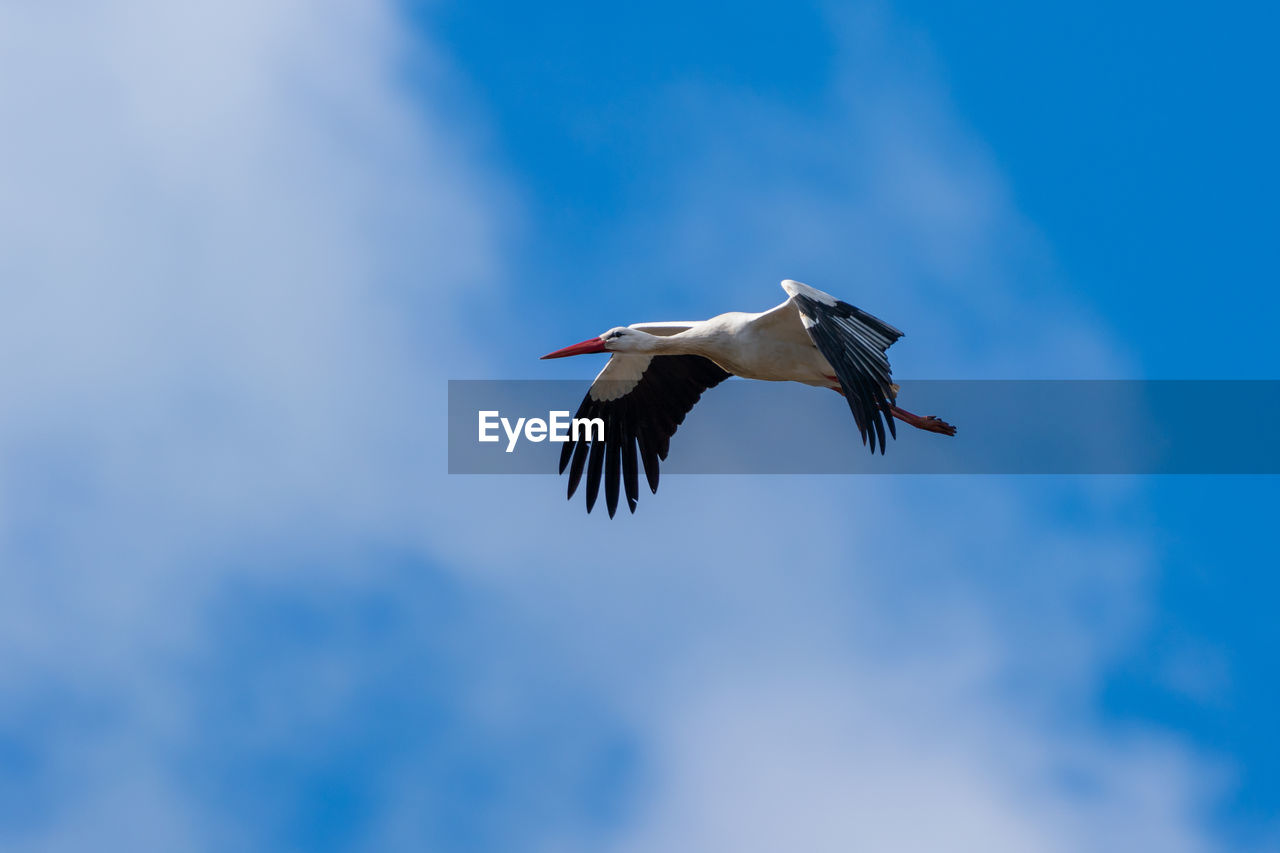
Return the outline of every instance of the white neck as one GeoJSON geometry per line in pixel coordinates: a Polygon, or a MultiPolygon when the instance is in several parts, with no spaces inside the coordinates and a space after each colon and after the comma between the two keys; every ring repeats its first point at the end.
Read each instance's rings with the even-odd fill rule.
{"type": "Polygon", "coordinates": [[[623,352],[664,355],[692,354],[707,355],[711,337],[702,326],[695,326],[676,334],[661,336],[638,331],[633,332],[634,338],[626,342],[625,349],[621,348],[614,351],[623,352]]]}

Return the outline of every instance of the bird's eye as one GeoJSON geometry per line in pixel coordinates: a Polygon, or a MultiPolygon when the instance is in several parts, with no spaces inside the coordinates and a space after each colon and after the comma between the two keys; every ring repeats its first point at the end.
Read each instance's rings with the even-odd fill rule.
{"type": "Polygon", "coordinates": [[[615,331],[608,335],[609,339],[616,339],[622,337],[623,333],[620,331],[615,331]]]}

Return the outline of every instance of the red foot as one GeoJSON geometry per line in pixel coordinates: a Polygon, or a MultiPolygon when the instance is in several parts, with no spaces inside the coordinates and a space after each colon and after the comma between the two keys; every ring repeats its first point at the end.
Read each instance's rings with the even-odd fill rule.
{"type": "Polygon", "coordinates": [[[954,436],[957,428],[935,416],[920,416],[906,411],[894,405],[891,409],[893,415],[900,420],[910,425],[920,429],[949,436],[954,436]]]}

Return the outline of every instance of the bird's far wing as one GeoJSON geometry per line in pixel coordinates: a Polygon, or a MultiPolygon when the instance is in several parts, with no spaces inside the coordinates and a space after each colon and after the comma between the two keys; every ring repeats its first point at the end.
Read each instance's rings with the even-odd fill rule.
{"type": "Polygon", "coordinates": [[[787,280],[781,283],[799,314],[804,327],[815,345],[835,370],[864,442],[874,454],[878,442],[881,454],[885,451],[885,425],[887,421],[889,435],[896,436],[891,408],[896,396],[886,351],[903,333],[873,316],[824,292],[795,281],[787,280]]]}
{"type": "Polygon", "coordinates": [[[676,321],[659,321],[653,322],[631,324],[629,328],[657,336],[667,336],[674,335],[692,328],[695,324],[694,322],[676,321]]]}
{"type": "Polygon", "coordinates": [[[572,499],[585,469],[587,512],[591,511],[597,498],[603,474],[608,514],[612,519],[617,508],[620,478],[624,485],[629,509],[634,514],[639,496],[637,450],[651,491],[656,493],[659,480],[659,462],[667,457],[670,438],[706,389],[713,387],[731,375],[707,358],[695,355],[650,355],[614,353],[590,388],[574,418],[583,419],[601,418],[604,423],[604,441],[598,441],[592,429],[585,429],[565,443],[560,457],[559,472],[569,471],[567,496],[572,499]]]}

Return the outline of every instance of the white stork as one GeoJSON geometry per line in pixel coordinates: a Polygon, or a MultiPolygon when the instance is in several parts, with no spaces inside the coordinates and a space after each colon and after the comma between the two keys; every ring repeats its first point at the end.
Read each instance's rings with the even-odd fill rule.
{"type": "Polygon", "coordinates": [[[898,387],[892,381],[886,351],[903,333],[881,320],[826,293],[790,279],[781,282],[788,300],[763,313],[729,312],[704,321],[640,323],[611,329],[599,336],[545,355],[543,360],[606,351],[613,355],[595,378],[575,417],[604,419],[605,441],[592,441],[586,434],[564,445],[558,470],[569,470],[568,495],[572,499],[585,469],[587,511],[595,505],[603,473],[609,517],[616,513],[621,478],[631,513],[635,511],[639,496],[637,450],[651,491],[657,493],[660,460],[666,460],[670,439],[703,392],[732,375],[767,381],[792,381],[835,390],[844,395],[866,446],[884,453],[886,431],[896,438],[893,417],[925,430],[953,436],[956,428],[934,416],[920,417],[895,406],[898,387]]]}

